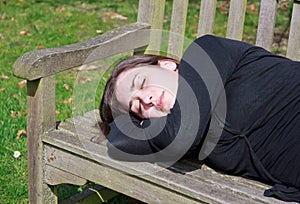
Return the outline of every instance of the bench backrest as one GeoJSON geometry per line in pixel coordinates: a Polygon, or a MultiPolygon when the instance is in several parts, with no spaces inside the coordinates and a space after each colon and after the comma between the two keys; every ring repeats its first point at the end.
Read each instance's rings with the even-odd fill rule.
{"type": "MultiPolygon", "coordinates": [[[[37,135],[47,130],[55,127],[56,116],[55,113],[55,74],[79,66],[87,62],[87,58],[93,51],[97,49],[96,59],[101,59],[122,52],[145,46],[148,44],[148,37],[142,37],[139,41],[135,37],[136,32],[144,29],[151,25],[151,29],[163,30],[165,4],[171,2],[171,0],[139,0],[138,10],[137,23],[115,29],[100,36],[80,43],[56,48],[37,50],[32,52],[26,53],[18,59],[14,65],[14,74],[21,78],[27,79],[28,95],[28,135],[31,134],[30,130],[37,135]]],[[[186,20],[189,13],[188,8],[188,0],[172,0],[173,6],[170,27],[170,36],[168,42],[168,53],[172,53],[176,56],[180,56],[183,50],[182,45],[182,38],[178,38],[178,35],[184,36],[186,25],[186,20]]],[[[258,22],[257,32],[256,37],[256,44],[263,47],[268,50],[271,50],[273,40],[277,5],[277,0],[261,0],[258,22]]],[[[243,35],[244,22],[246,14],[247,0],[230,0],[226,38],[241,40],[243,35]]],[[[300,0],[294,0],[288,40],[287,55],[290,59],[300,60],[300,0]]],[[[199,12],[197,37],[208,33],[213,33],[213,29],[218,0],[201,0],[199,7],[199,12]]],[[[160,39],[152,39],[150,34],[150,46],[156,47],[160,45],[160,39]]]]}
{"type": "MultiPolygon", "coordinates": [[[[257,28],[252,28],[257,30],[256,35],[256,45],[263,47],[268,50],[272,49],[273,40],[276,17],[276,13],[278,5],[277,0],[260,0],[260,8],[257,28]]],[[[163,29],[164,16],[166,0],[140,0],[139,5],[138,22],[150,23],[152,29],[163,29]]],[[[226,37],[231,39],[242,40],[245,17],[246,14],[247,0],[230,0],[226,37]]],[[[290,24],[287,53],[287,57],[297,60],[300,59],[300,0],[295,0],[293,6],[292,16],[290,24]]],[[[199,12],[197,36],[201,36],[205,34],[213,34],[213,30],[217,6],[217,0],[201,0],[199,7],[199,12]]],[[[186,25],[186,20],[189,13],[188,8],[188,0],[173,0],[173,7],[170,28],[170,32],[184,36],[186,25]]],[[[178,56],[182,51],[182,40],[171,34],[169,40],[169,45],[168,52],[174,53],[178,56]]],[[[155,44],[153,41],[151,46],[159,46],[159,39],[155,38],[155,44]]]]}

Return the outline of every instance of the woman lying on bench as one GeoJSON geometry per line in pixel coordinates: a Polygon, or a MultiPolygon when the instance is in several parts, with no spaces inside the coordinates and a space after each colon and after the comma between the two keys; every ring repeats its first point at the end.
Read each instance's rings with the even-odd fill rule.
{"type": "Polygon", "coordinates": [[[166,57],[149,55],[136,55],[128,58],[117,64],[106,86],[100,106],[100,114],[102,119],[101,128],[108,139],[108,152],[111,157],[118,160],[133,161],[165,162],[171,164],[184,157],[196,157],[212,168],[230,174],[258,180],[274,185],[272,189],[266,190],[265,195],[279,198],[286,201],[300,201],[300,63],[280,56],[274,55],[262,48],[241,42],[207,35],[197,39],[187,48],[180,62],[166,57]]]}

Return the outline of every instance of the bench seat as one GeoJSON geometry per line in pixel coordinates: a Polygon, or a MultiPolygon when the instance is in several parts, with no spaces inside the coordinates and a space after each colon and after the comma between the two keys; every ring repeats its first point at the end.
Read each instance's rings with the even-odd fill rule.
{"type": "Polygon", "coordinates": [[[75,117],[59,124],[57,129],[45,133],[42,138],[45,150],[44,156],[45,164],[45,180],[51,185],[56,185],[62,183],[71,183],[79,185],[83,185],[87,180],[91,180],[101,185],[148,203],[257,203],[285,203],[276,199],[265,197],[263,195],[264,190],[271,187],[262,183],[238,177],[221,174],[206,166],[196,161],[186,160],[179,161],[171,167],[167,168],[155,164],[144,162],[122,162],[111,159],[107,154],[106,141],[104,137],[100,141],[100,145],[91,141],[93,137],[101,135],[100,130],[97,125],[98,111],[94,109],[82,116],[75,117]]]}

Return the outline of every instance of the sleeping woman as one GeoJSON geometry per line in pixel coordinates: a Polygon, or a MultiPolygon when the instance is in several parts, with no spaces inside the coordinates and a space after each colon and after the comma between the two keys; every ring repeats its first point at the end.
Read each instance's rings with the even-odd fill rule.
{"type": "Polygon", "coordinates": [[[265,195],[275,197],[287,201],[300,201],[300,67],[300,63],[281,56],[274,55],[262,48],[238,41],[207,35],[197,39],[188,47],[180,61],[165,57],[152,55],[134,55],[118,63],[106,85],[100,106],[101,128],[108,140],[107,144],[109,156],[117,160],[132,161],[165,162],[175,162],[184,157],[195,157],[214,169],[230,174],[258,180],[274,185],[272,189],[266,190],[265,195]]]}

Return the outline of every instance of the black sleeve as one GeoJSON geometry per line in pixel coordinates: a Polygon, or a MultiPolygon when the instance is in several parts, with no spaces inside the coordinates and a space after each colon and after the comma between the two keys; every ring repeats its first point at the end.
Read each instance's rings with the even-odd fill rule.
{"type": "MultiPolygon", "coordinates": [[[[205,35],[195,40],[194,43],[200,46],[207,54],[211,59],[217,68],[221,76],[224,83],[228,80],[231,75],[240,67],[239,65],[241,61],[248,52],[252,50],[263,50],[263,49],[244,42],[214,36],[210,35],[205,35]]],[[[190,55],[193,50],[190,49],[191,45],[187,51],[190,53],[184,53],[190,55]]]]}
{"type": "MultiPolygon", "coordinates": [[[[165,117],[149,119],[147,119],[142,122],[138,119],[133,116],[122,115],[116,118],[110,125],[111,130],[108,136],[108,140],[107,144],[109,156],[114,159],[126,161],[144,161],[153,162],[168,161],[173,159],[168,156],[170,152],[164,154],[160,151],[164,149],[172,143],[177,134],[180,127],[180,108],[176,102],[170,114],[165,117]]],[[[172,153],[178,152],[178,149],[174,148],[170,148],[172,153]]]]}
{"type": "Polygon", "coordinates": [[[109,156],[115,159],[129,161],[165,161],[172,160],[176,157],[178,159],[190,150],[198,148],[200,142],[205,132],[210,119],[211,101],[213,105],[219,100],[219,87],[216,81],[226,81],[231,75],[243,54],[252,46],[248,44],[232,40],[228,40],[208,35],[196,39],[186,50],[180,64],[179,72],[181,77],[179,80],[179,86],[177,96],[177,100],[170,114],[166,117],[147,120],[141,125],[137,118],[117,119],[111,125],[111,131],[108,137],[108,152],[109,156]],[[216,64],[217,70],[221,73],[217,74],[208,70],[213,64],[216,64]],[[214,79],[213,76],[221,76],[222,80],[214,79]],[[181,101],[179,106],[178,101],[181,101]]]}

